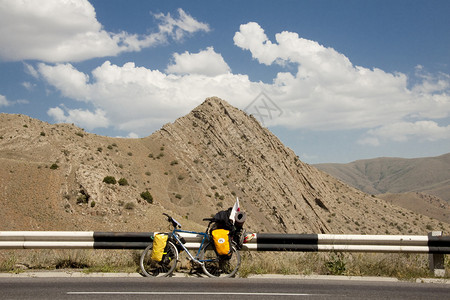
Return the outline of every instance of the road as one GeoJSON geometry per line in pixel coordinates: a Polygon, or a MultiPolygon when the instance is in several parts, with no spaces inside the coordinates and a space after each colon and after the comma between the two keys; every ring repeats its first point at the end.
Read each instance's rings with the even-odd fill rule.
{"type": "Polygon", "coordinates": [[[359,281],[351,280],[321,280],[282,278],[251,278],[217,279],[189,277],[161,278],[95,278],[0,278],[0,299],[184,299],[256,299],[260,300],[275,299],[386,299],[437,299],[441,300],[450,299],[450,284],[427,283],[359,281]]]}

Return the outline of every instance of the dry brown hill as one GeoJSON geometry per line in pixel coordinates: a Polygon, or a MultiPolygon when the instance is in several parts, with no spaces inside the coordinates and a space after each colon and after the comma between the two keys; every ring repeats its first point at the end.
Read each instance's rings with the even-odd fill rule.
{"type": "Polygon", "coordinates": [[[431,229],[449,231],[450,225],[409,211],[357,190],[321,171],[300,161],[293,151],[284,146],[270,131],[262,127],[257,120],[218,98],[209,98],[187,115],[165,126],[148,137],[139,139],[109,138],[88,133],[73,125],[65,124],[52,125],[23,115],[0,114],[0,230],[70,230],[149,231],[166,229],[161,212],[167,212],[179,218],[187,229],[205,229],[201,219],[233,204],[237,195],[249,217],[246,226],[248,230],[258,232],[323,233],[424,234],[431,229]],[[106,176],[112,176],[123,184],[108,184],[103,181],[106,176]],[[152,204],[140,197],[147,190],[153,197],[152,204]]]}
{"type": "Polygon", "coordinates": [[[360,160],[346,164],[320,164],[314,166],[365,192],[378,195],[377,197],[387,200],[392,203],[414,211],[448,223],[450,219],[450,153],[435,157],[417,158],[412,159],[394,158],[380,158],[364,160],[360,160]]]}
{"type": "Polygon", "coordinates": [[[399,158],[379,158],[355,161],[347,164],[338,164],[334,163],[326,164],[317,164],[316,167],[332,175],[365,192],[373,194],[395,193],[416,192],[421,192],[436,196],[446,201],[450,201],[450,152],[441,156],[409,159],[399,158]]]}
{"type": "Polygon", "coordinates": [[[400,206],[411,210],[423,215],[426,215],[446,223],[450,222],[450,204],[447,202],[435,196],[423,193],[417,192],[410,192],[406,193],[402,193],[392,194],[390,193],[378,195],[378,197],[392,204],[400,206]]]}

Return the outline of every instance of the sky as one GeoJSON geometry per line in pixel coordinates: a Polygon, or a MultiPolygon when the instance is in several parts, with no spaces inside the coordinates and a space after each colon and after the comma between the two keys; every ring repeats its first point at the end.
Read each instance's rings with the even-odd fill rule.
{"type": "Polygon", "coordinates": [[[148,136],[164,125],[188,113],[208,97],[217,96],[255,117],[306,163],[342,163],[377,157],[400,157],[409,158],[435,156],[450,152],[450,0],[305,0],[193,1],[83,0],[0,0],[0,112],[26,115],[51,123],[73,123],[89,132],[114,137],[140,138],[148,136]]]}

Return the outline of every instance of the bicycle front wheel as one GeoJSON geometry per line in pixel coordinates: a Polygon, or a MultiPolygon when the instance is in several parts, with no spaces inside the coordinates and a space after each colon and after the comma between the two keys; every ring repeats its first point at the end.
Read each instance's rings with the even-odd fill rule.
{"type": "Polygon", "coordinates": [[[206,244],[201,251],[199,257],[203,263],[202,267],[205,274],[209,277],[222,277],[226,278],[235,276],[239,268],[241,260],[239,251],[235,248],[234,244],[231,248],[231,257],[226,257],[220,256],[215,253],[213,242],[206,244]]]}
{"type": "Polygon", "coordinates": [[[151,277],[166,277],[171,275],[175,269],[177,263],[178,257],[178,252],[176,247],[172,242],[168,241],[165,250],[164,254],[161,261],[157,262],[151,259],[151,255],[153,247],[152,243],[146,248],[141,256],[140,261],[140,267],[144,276],[151,277]]]}

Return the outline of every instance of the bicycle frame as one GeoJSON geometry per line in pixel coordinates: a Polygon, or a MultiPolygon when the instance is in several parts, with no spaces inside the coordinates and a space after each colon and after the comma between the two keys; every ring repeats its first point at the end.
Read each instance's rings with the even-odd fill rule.
{"type": "Polygon", "coordinates": [[[209,236],[207,233],[201,232],[190,231],[178,229],[173,229],[171,236],[173,238],[177,241],[177,244],[179,244],[187,254],[192,261],[201,265],[205,262],[208,261],[213,261],[211,260],[199,260],[198,258],[203,247],[206,241],[209,241],[209,236]],[[188,233],[197,234],[202,236],[202,240],[200,246],[197,251],[197,253],[194,257],[190,252],[185,246],[179,237],[178,233],[188,233]]]}

